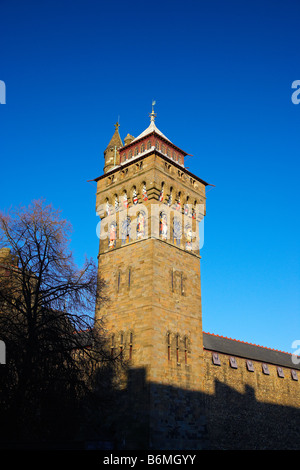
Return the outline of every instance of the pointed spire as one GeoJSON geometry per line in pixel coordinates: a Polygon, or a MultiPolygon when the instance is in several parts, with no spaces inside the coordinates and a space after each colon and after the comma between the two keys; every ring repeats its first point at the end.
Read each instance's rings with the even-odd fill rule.
{"type": "Polygon", "coordinates": [[[116,166],[119,165],[119,153],[118,151],[123,145],[119,132],[119,128],[120,126],[118,122],[114,125],[115,129],[115,130],[113,135],[105,151],[104,152],[105,163],[104,168],[104,173],[116,166]]]}
{"type": "Polygon", "coordinates": [[[111,148],[111,147],[115,147],[115,146],[119,148],[123,146],[123,145],[119,132],[119,128],[120,126],[118,122],[115,125],[114,123],[115,130],[113,135],[106,149],[107,150],[111,148]]]}

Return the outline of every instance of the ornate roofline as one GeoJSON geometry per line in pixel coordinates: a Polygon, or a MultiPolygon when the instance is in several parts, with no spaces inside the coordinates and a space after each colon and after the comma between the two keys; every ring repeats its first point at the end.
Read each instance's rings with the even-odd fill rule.
{"type": "Polygon", "coordinates": [[[183,171],[193,178],[206,186],[216,186],[203,180],[189,171],[184,167],[169,158],[156,149],[151,149],[140,157],[133,158],[123,163],[100,176],[94,179],[89,180],[86,182],[96,182],[102,179],[115,173],[121,169],[125,168],[129,166],[133,163],[135,163],[142,160],[150,155],[154,154],[160,157],[167,162],[170,163],[182,171],[183,171]]]}

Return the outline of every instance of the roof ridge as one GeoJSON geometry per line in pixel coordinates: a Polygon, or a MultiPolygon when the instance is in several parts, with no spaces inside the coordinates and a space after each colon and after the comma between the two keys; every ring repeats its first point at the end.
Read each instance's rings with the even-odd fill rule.
{"type": "Polygon", "coordinates": [[[226,339],[233,341],[239,342],[241,343],[250,345],[255,346],[260,348],[278,352],[290,355],[292,356],[292,353],[291,353],[273,348],[272,348],[265,346],[260,345],[253,343],[248,342],[225,336],[203,331],[205,334],[226,339]]]}

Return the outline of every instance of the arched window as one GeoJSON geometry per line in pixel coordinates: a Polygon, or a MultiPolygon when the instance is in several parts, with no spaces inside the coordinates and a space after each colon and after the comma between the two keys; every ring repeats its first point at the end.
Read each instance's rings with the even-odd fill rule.
{"type": "Polygon", "coordinates": [[[134,185],[132,193],[132,200],[135,206],[138,202],[138,199],[136,187],[134,185]]]}
{"type": "Polygon", "coordinates": [[[144,201],[147,201],[148,199],[147,191],[146,187],[146,183],[144,182],[143,181],[142,192],[142,196],[144,201]]]}
{"type": "Polygon", "coordinates": [[[105,210],[106,216],[109,216],[111,214],[111,210],[108,198],[106,198],[106,205],[105,210]]]}
{"type": "Polygon", "coordinates": [[[164,198],[164,184],[162,181],[160,194],[159,199],[159,201],[162,202],[164,198]]]}
{"type": "Polygon", "coordinates": [[[171,206],[173,197],[173,189],[171,186],[169,195],[168,200],[168,205],[171,206]]]}
{"type": "Polygon", "coordinates": [[[114,199],[114,204],[115,212],[118,212],[119,208],[119,200],[117,194],[115,194],[114,199]]]}
{"type": "Polygon", "coordinates": [[[189,196],[187,196],[186,199],[186,201],[184,205],[184,214],[186,215],[190,215],[190,209],[189,200],[189,196]]]}
{"type": "Polygon", "coordinates": [[[147,149],[151,149],[151,142],[150,139],[147,143],[147,149]]]}
{"type": "Polygon", "coordinates": [[[123,193],[123,204],[124,208],[128,208],[128,202],[127,193],[125,190],[123,193]]]}
{"type": "Polygon", "coordinates": [[[137,156],[139,152],[139,150],[138,146],[136,146],[134,152],[134,156],[137,156]]]}
{"type": "Polygon", "coordinates": [[[145,151],[145,145],[143,142],[141,145],[141,153],[145,151]]]}

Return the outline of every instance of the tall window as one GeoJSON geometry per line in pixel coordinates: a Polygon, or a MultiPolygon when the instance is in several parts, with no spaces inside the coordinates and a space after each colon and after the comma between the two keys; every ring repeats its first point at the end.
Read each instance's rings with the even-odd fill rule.
{"type": "Polygon", "coordinates": [[[177,364],[180,364],[179,357],[179,336],[177,333],[176,338],[176,356],[177,364]]]}
{"type": "Polygon", "coordinates": [[[171,358],[171,335],[168,331],[167,336],[167,351],[168,359],[170,362],[171,358]]]}
{"type": "Polygon", "coordinates": [[[185,365],[187,365],[188,357],[188,339],[186,336],[184,339],[184,351],[185,365]]]}
{"type": "Polygon", "coordinates": [[[111,356],[114,357],[115,345],[115,336],[116,335],[112,334],[111,339],[111,356]]]}
{"type": "Polygon", "coordinates": [[[134,333],[130,332],[129,341],[129,360],[132,360],[133,344],[133,334],[134,333]]]}

